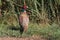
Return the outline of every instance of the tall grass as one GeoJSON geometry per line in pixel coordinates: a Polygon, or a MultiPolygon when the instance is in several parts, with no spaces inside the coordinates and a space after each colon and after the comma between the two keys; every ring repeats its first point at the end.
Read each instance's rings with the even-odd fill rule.
{"type": "MultiPolygon", "coordinates": [[[[59,16],[59,10],[58,10],[59,8],[58,7],[59,7],[59,0],[56,1],[56,0],[49,0],[49,1],[48,0],[25,0],[26,4],[28,6],[28,10],[30,10],[31,12],[29,16],[30,16],[30,21],[35,22],[35,23],[41,23],[42,22],[42,23],[52,23],[56,21],[56,24],[57,22],[59,23],[59,21],[60,19],[59,18],[60,18],[60,16],[59,16]],[[35,20],[35,21],[34,21],[35,20]]],[[[2,5],[1,7],[4,6],[4,8],[2,8],[2,11],[4,12],[4,11],[13,12],[13,13],[20,14],[20,11],[21,9],[20,9],[20,6],[23,6],[24,3],[24,0],[17,0],[17,1],[16,0],[10,0],[10,1],[9,0],[3,1],[1,2],[1,0],[0,1],[2,5]],[[4,3],[5,2],[5,4],[4,3]],[[5,7],[7,7],[5,8],[5,7]],[[5,6],[4,5],[5,5],[5,6]],[[5,10],[4,10],[5,9],[5,10]]],[[[3,13],[4,15],[5,13],[3,13]]]]}

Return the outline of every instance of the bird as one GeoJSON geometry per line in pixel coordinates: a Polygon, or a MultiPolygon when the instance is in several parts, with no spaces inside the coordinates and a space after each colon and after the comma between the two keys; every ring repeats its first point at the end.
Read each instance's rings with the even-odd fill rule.
{"type": "Polygon", "coordinates": [[[21,12],[19,16],[19,20],[20,30],[21,35],[24,33],[22,32],[26,32],[28,28],[29,21],[29,17],[26,10],[28,8],[25,4],[22,8],[21,12]]]}

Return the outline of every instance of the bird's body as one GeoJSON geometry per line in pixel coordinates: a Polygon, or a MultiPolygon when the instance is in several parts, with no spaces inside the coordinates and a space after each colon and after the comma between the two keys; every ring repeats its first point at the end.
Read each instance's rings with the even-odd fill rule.
{"type": "Polygon", "coordinates": [[[22,31],[21,35],[22,33],[27,31],[29,22],[29,18],[25,10],[22,12],[21,13],[19,16],[19,21],[21,29],[21,33],[22,31]]]}

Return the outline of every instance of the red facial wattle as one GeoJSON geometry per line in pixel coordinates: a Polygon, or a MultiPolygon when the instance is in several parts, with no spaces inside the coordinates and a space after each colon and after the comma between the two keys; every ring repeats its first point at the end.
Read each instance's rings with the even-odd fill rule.
{"type": "Polygon", "coordinates": [[[23,9],[25,9],[26,11],[27,8],[26,4],[25,6],[24,4],[23,9]]]}

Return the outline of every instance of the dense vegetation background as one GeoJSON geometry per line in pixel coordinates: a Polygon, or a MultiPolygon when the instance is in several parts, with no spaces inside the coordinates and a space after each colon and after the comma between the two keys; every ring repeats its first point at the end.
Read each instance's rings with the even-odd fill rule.
{"type": "Polygon", "coordinates": [[[18,15],[19,15],[21,11],[20,12],[21,8],[19,7],[23,6],[24,2],[25,1],[27,6],[28,6],[27,12],[28,11],[32,11],[27,13],[30,13],[29,18],[30,16],[30,21],[29,28],[26,34],[27,35],[31,35],[35,34],[38,35],[36,34],[43,35],[43,37],[49,38],[51,40],[59,40],[60,38],[60,0],[4,0],[0,0],[0,36],[19,36],[20,35],[19,32],[19,24],[18,15]],[[16,30],[14,30],[15,27],[16,30]]]}

